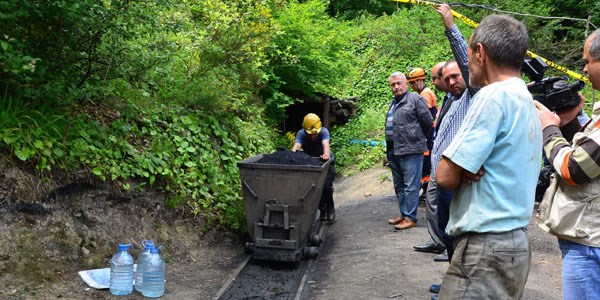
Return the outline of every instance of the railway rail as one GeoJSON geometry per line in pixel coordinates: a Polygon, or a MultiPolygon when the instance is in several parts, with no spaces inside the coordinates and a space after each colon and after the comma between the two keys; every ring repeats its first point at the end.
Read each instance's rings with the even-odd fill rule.
{"type": "MultiPolygon", "coordinates": [[[[306,283],[306,279],[311,266],[316,261],[313,259],[304,259],[298,262],[289,262],[273,261],[254,259],[249,254],[246,258],[232,273],[229,280],[224,283],[212,300],[238,300],[261,299],[292,300],[301,300],[306,283]]],[[[318,222],[318,231],[321,238],[325,235],[326,222],[318,222]]]]}

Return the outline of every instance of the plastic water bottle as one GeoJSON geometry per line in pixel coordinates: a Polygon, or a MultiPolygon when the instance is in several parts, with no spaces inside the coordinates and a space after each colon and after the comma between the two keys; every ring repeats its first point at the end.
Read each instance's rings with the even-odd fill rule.
{"type": "Polygon", "coordinates": [[[135,280],[135,290],[142,293],[144,286],[144,282],[143,278],[145,271],[145,265],[150,255],[151,250],[154,246],[153,241],[149,240],[142,240],[142,244],[144,248],[143,252],[139,255],[136,261],[137,266],[135,280]]]}
{"type": "Polygon", "coordinates": [[[165,283],[165,264],[164,260],[160,256],[158,248],[152,248],[149,257],[144,266],[145,270],[143,277],[143,282],[142,296],[150,298],[156,298],[160,297],[164,295],[165,283]]]}
{"type": "Polygon", "coordinates": [[[134,265],[133,257],[128,253],[128,249],[132,244],[119,244],[117,253],[110,259],[110,292],[114,295],[127,295],[132,293],[133,289],[133,263],[134,265]]]}

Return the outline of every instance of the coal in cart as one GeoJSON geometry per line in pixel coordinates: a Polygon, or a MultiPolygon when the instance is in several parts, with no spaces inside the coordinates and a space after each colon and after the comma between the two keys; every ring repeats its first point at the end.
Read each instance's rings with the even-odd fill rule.
{"type": "Polygon", "coordinates": [[[247,226],[251,241],[246,244],[246,250],[251,253],[253,258],[265,260],[297,262],[306,257],[316,257],[318,253],[318,247],[322,241],[318,233],[318,220],[317,213],[319,203],[331,161],[308,156],[302,152],[277,151],[271,154],[262,154],[240,161],[238,165],[240,172],[247,226]]]}

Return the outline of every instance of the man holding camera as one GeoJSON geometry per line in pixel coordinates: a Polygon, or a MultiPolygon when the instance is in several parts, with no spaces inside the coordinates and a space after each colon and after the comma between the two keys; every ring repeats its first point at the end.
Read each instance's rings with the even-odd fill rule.
{"type": "MultiPolygon", "coordinates": [[[[540,227],[557,236],[563,259],[562,281],[563,299],[600,299],[600,148],[600,103],[594,104],[592,120],[581,126],[576,118],[586,101],[582,96],[579,105],[561,110],[554,113],[536,100],[536,105],[543,130],[544,151],[556,171],[552,184],[547,190],[540,208],[540,227]],[[572,141],[566,141],[568,136],[573,136],[572,141]]],[[[586,64],[583,70],[588,76],[593,89],[600,90],[600,30],[596,30],[584,41],[583,58],[586,64]]]]}

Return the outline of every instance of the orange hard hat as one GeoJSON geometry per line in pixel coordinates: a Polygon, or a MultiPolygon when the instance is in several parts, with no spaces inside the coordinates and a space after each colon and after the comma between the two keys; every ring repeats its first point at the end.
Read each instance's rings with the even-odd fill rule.
{"type": "Polygon", "coordinates": [[[425,79],[426,75],[426,73],[424,69],[417,67],[416,68],[412,68],[408,73],[406,77],[408,83],[415,81],[419,79],[425,79]]]}

